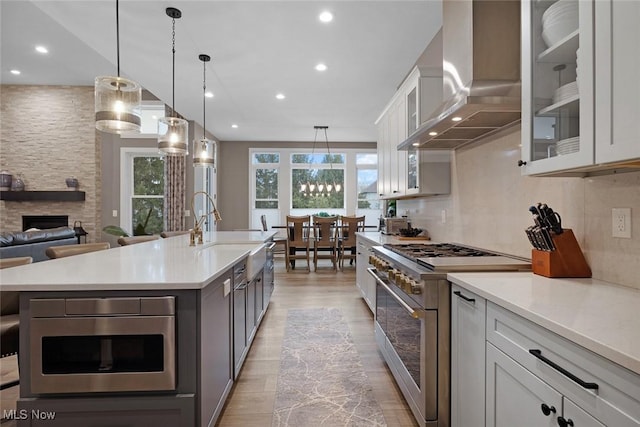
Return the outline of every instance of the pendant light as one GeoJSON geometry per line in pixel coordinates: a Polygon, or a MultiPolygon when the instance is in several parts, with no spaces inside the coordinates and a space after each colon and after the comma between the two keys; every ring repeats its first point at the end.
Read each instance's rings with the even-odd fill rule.
{"type": "Polygon", "coordinates": [[[117,58],[117,76],[100,76],[95,78],[95,88],[94,92],[95,102],[95,123],[96,129],[106,132],[119,134],[125,132],[139,132],[141,125],[140,109],[141,99],[141,85],[131,80],[120,77],[119,21],[119,0],[116,0],[116,24],[117,58]]]}
{"type": "Polygon", "coordinates": [[[194,139],[193,144],[193,163],[194,167],[211,167],[215,166],[216,145],[215,141],[208,140],[206,137],[206,65],[211,59],[209,55],[204,54],[200,54],[199,58],[203,63],[203,135],[201,139],[194,139]]]}
{"type": "MultiPolygon", "coordinates": [[[[300,192],[304,193],[305,196],[327,196],[334,191],[338,194],[342,188],[340,183],[332,182],[327,183],[326,181],[322,182],[317,180],[313,182],[309,181],[300,183],[300,192]]],[[[311,164],[313,160],[318,133],[319,129],[324,131],[326,147],[331,171],[333,171],[333,163],[330,150],[327,133],[328,126],[314,126],[315,133],[308,173],[308,177],[311,175],[311,164]]]]}
{"type": "Polygon", "coordinates": [[[165,12],[172,20],[172,99],[171,116],[162,118],[158,120],[158,147],[160,152],[167,155],[179,155],[186,156],[188,153],[188,122],[176,116],[175,105],[175,20],[181,18],[181,10],[172,7],[168,7],[165,12]]]}

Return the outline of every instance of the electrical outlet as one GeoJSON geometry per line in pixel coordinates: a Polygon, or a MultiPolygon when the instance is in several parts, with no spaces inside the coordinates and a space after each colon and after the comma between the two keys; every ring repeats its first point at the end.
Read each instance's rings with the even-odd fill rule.
{"type": "Polygon", "coordinates": [[[444,224],[446,223],[446,210],[444,209],[442,210],[441,211],[441,223],[444,224]]]}
{"type": "Polygon", "coordinates": [[[612,208],[612,237],[625,238],[631,238],[631,208],[612,208]]]}
{"type": "Polygon", "coordinates": [[[190,210],[185,210],[184,215],[186,217],[190,217],[191,213],[190,214],[190,210]]]}
{"type": "Polygon", "coordinates": [[[118,215],[118,211],[116,210],[112,210],[112,217],[117,217],[118,215]]]}

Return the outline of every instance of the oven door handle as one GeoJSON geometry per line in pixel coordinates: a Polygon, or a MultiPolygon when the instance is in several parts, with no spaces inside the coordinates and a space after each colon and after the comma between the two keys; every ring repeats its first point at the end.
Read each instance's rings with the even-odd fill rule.
{"type": "Polygon", "coordinates": [[[421,309],[414,309],[411,307],[403,300],[397,295],[393,291],[376,273],[376,268],[367,268],[367,271],[373,276],[377,283],[381,285],[412,317],[418,319],[424,317],[424,311],[421,309]]]}

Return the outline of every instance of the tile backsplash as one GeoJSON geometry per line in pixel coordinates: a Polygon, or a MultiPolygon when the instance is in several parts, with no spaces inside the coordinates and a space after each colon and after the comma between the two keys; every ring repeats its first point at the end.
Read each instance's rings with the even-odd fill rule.
{"type": "Polygon", "coordinates": [[[456,242],[526,257],[531,257],[531,246],[524,232],[525,227],[534,224],[528,207],[538,202],[546,203],[561,214],[564,228],[572,228],[592,270],[593,278],[640,289],[640,275],[637,270],[640,256],[640,172],[630,172],[584,178],[562,177],[524,177],[517,165],[520,154],[520,131],[515,131],[482,145],[452,152],[452,190],[450,195],[397,201],[398,215],[408,214],[414,226],[427,229],[433,240],[456,242]],[[632,239],[611,238],[612,219],[610,210],[616,207],[629,207],[632,211],[632,239]]]}

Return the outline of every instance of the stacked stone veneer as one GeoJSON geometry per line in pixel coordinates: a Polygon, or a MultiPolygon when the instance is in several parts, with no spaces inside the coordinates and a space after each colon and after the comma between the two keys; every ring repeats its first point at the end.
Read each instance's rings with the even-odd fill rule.
{"type": "Polygon", "coordinates": [[[99,239],[101,228],[100,133],[95,130],[94,113],[94,87],[2,85],[0,89],[0,169],[8,171],[15,176],[21,173],[27,190],[37,191],[52,190],[67,191],[65,179],[74,175],[79,181],[79,189],[87,194],[84,202],[18,202],[0,201],[0,231],[11,231],[22,230],[22,215],[68,215],[70,227],[76,221],[81,221],[84,228],[89,233],[87,241],[95,241],[99,239]]]}

